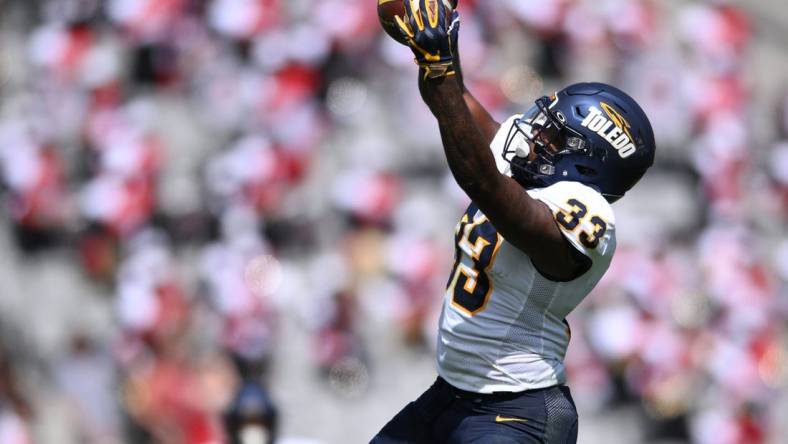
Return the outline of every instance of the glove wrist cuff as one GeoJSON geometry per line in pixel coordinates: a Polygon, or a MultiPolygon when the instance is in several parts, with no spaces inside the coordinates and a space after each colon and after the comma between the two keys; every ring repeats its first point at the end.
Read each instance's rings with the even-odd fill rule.
{"type": "Polygon", "coordinates": [[[417,65],[424,70],[424,79],[436,79],[444,77],[452,76],[456,74],[452,60],[448,61],[427,63],[420,62],[416,60],[417,65]]]}

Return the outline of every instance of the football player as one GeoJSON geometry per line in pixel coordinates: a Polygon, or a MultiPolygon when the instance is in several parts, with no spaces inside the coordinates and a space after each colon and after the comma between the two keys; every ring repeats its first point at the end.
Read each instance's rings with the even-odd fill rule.
{"type": "Polygon", "coordinates": [[[576,443],[578,424],[577,412],[567,386],[563,360],[571,334],[565,318],[598,283],[608,267],[616,246],[614,214],[610,204],[623,196],[652,165],[655,152],[654,135],[647,117],[635,101],[620,90],[602,83],[573,84],[548,97],[541,97],[526,111],[498,124],[464,87],[457,52],[459,16],[431,0],[405,0],[407,16],[397,21],[419,65],[419,86],[422,98],[438,121],[445,155],[455,180],[473,201],[455,228],[456,256],[445,293],[438,334],[437,355],[438,379],[425,393],[398,413],[373,439],[372,443],[576,443]]]}

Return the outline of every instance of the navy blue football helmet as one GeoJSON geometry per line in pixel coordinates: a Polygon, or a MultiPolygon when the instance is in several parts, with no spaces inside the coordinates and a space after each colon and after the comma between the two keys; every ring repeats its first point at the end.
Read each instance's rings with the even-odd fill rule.
{"type": "Polygon", "coordinates": [[[652,127],[645,113],[630,96],[616,88],[602,83],[580,83],[566,87],[551,97],[541,97],[522,117],[515,120],[506,139],[503,156],[510,163],[513,178],[527,188],[539,188],[548,186],[560,181],[576,181],[597,189],[610,203],[618,200],[636,183],[653,163],[656,149],[652,127]]]}

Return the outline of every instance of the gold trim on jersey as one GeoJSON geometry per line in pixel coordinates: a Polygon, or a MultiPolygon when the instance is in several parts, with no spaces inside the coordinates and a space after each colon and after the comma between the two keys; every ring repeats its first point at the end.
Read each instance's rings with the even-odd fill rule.
{"type": "Polygon", "coordinates": [[[470,208],[464,214],[455,228],[456,246],[455,264],[445,293],[450,299],[451,305],[461,312],[467,315],[472,316],[484,310],[494,289],[494,284],[489,272],[495,261],[503,238],[491,224],[485,238],[481,231],[477,231],[477,238],[473,244],[469,240],[471,234],[490,220],[476,207],[472,212],[470,208]],[[474,303],[471,308],[476,306],[479,301],[479,296],[474,296],[480,277],[480,272],[487,280],[487,289],[482,297],[480,307],[472,311],[456,300],[456,292],[460,291],[473,296],[474,303]],[[485,262],[484,267],[480,269],[482,257],[487,248],[492,245],[493,251],[485,262]],[[460,275],[464,275],[466,279],[461,290],[456,287],[460,275]],[[495,232],[495,241],[488,240],[489,236],[495,232]],[[463,262],[463,256],[467,256],[472,263],[463,262]]]}

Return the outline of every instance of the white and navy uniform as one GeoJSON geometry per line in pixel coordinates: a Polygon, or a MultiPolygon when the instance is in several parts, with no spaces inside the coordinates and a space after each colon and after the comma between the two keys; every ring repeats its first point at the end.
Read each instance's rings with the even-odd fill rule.
{"type": "MultiPolygon", "coordinates": [[[[564,358],[570,337],[570,330],[565,318],[589,293],[607,270],[615,249],[615,220],[610,205],[599,192],[583,184],[565,181],[544,188],[528,190],[529,195],[547,204],[570,245],[590,260],[590,269],[571,281],[560,282],[541,275],[526,254],[507,242],[475,204],[470,205],[455,229],[456,252],[455,263],[448,280],[440,321],[437,348],[438,378],[430,388],[400,411],[372,440],[372,444],[511,442],[530,444],[575,444],[578,432],[578,415],[565,380],[564,358]]],[[[508,174],[509,164],[502,157],[503,145],[515,116],[502,125],[491,146],[501,173],[508,174]]]]}
{"type": "MultiPolygon", "coordinates": [[[[600,193],[585,185],[575,182],[559,182],[546,188],[527,190],[530,196],[545,203],[556,218],[562,233],[573,247],[590,259],[591,266],[584,274],[570,281],[560,282],[544,276],[536,269],[528,256],[501,236],[482,212],[472,203],[456,227],[456,258],[444,297],[437,344],[437,362],[439,375],[456,388],[476,393],[517,392],[565,384],[564,358],[571,334],[565,318],[591,291],[607,270],[616,247],[614,214],[610,205],[600,193]]],[[[499,168],[504,173],[508,173],[508,163],[500,161],[501,130],[492,145],[499,168]]],[[[501,128],[509,128],[508,121],[501,128]]]]}

